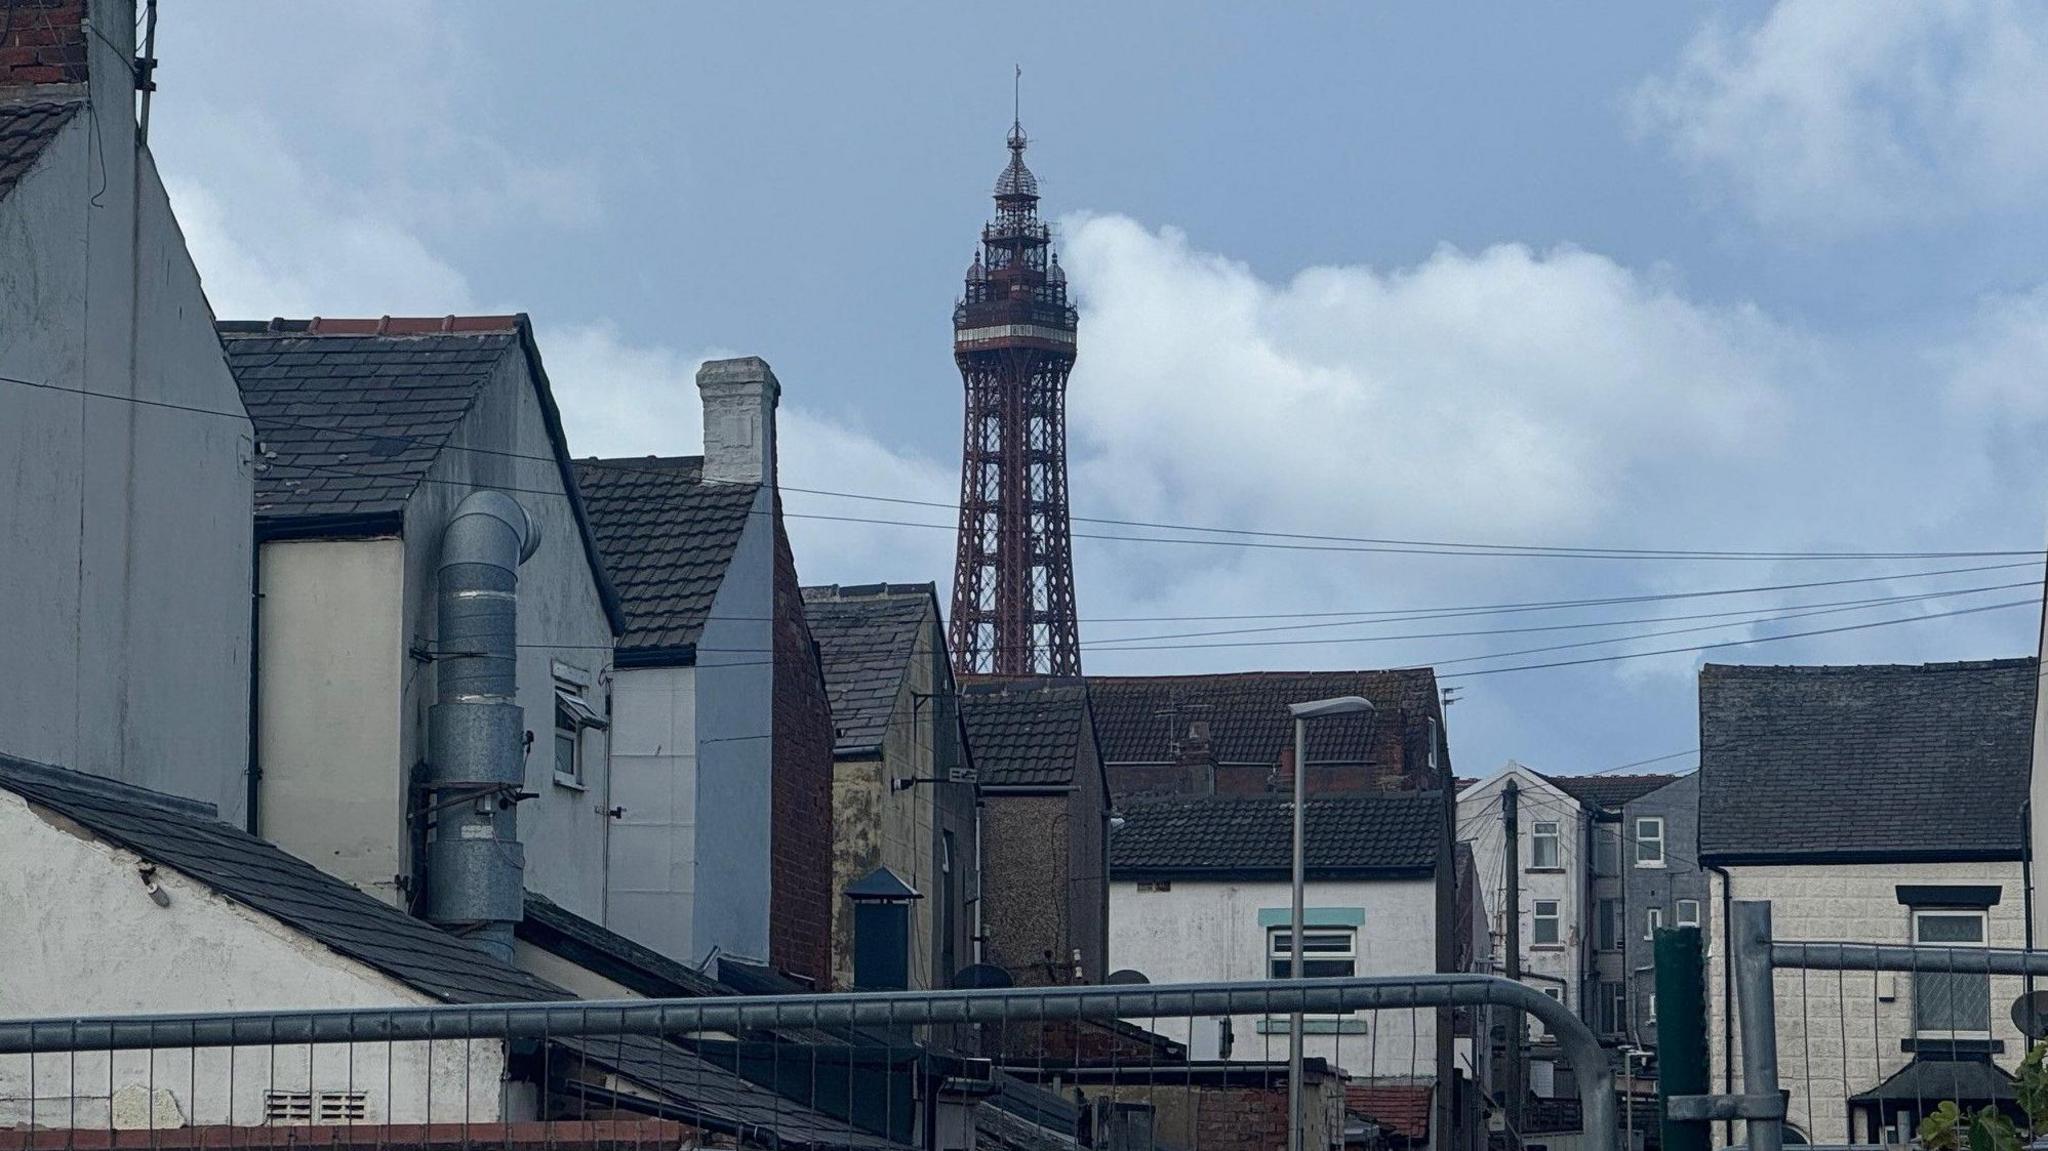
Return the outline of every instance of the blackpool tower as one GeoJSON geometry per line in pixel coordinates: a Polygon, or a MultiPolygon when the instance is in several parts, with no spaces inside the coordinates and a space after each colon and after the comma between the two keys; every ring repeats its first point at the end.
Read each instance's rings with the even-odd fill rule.
{"type": "Polygon", "coordinates": [[[1066,480],[1065,389],[1076,355],[1077,319],[1046,223],[1039,218],[1037,181],[1023,160],[1028,141],[1020,123],[1014,123],[1007,140],[1011,158],[994,185],[995,218],[983,227],[980,247],[967,271],[963,297],[954,310],[955,356],[966,392],[958,537],[949,638],[956,673],[1075,676],[1081,673],[1066,480]]]}

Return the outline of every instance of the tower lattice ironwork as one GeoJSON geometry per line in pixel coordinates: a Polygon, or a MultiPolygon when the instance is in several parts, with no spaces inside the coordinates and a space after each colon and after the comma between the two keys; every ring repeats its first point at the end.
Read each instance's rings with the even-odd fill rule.
{"type": "Polygon", "coordinates": [[[1080,659],[1066,480],[1065,390],[1076,355],[1077,319],[1046,223],[1038,218],[1038,183],[1023,161],[1028,139],[1016,122],[1007,138],[1011,158],[995,184],[996,217],[983,227],[980,248],[966,274],[964,295],[954,310],[955,356],[966,389],[959,528],[949,641],[958,673],[1079,675],[1080,659]]]}

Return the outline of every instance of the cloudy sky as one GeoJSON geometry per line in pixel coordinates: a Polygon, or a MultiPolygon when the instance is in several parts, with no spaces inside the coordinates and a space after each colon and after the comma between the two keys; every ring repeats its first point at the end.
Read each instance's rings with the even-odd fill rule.
{"type": "MultiPolygon", "coordinates": [[[[1849,2],[1585,7],[1040,5],[1029,18],[950,5],[554,5],[164,5],[151,143],[220,316],[530,312],[578,455],[692,452],[700,442],[692,370],[707,354],[762,354],[784,381],[782,476],[792,487],[945,503],[956,489],[960,397],[948,319],[1003,153],[1016,62],[1031,153],[1082,308],[1082,350],[1069,397],[1076,516],[1287,533],[1150,544],[1096,537],[1193,534],[1078,523],[1077,578],[1091,672],[1434,665],[1460,696],[1448,713],[1455,766],[1478,775],[1513,757],[1554,772],[1593,771],[1694,748],[1698,663],[1924,661],[2032,653],[2036,608],[1956,612],[2039,598],[2040,564],[2023,556],[1932,556],[2041,547],[2048,484],[2048,8],[2003,4],[1871,7],[1849,2]],[[1360,544],[1361,539],[1776,555],[1781,558],[1562,555],[1360,544]],[[1448,609],[1597,598],[1633,602],[1477,615],[1448,609]],[[1831,633],[1707,652],[1665,650],[1815,630],[1831,633]]],[[[944,508],[790,494],[791,530],[807,582],[948,581],[953,538],[944,508]]]]}

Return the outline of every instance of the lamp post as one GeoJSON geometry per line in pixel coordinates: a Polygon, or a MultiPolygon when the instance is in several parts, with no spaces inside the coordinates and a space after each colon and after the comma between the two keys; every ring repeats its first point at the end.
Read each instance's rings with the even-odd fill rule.
{"type": "MultiPolygon", "coordinates": [[[[1292,820],[1292,894],[1290,928],[1291,979],[1303,978],[1303,959],[1305,860],[1305,816],[1307,752],[1307,722],[1312,719],[1338,715],[1374,713],[1374,706],[1363,697],[1349,696],[1291,704],[1295,741],[1292,820]]],[[[1298,1009],[1290,1014],[1288,1082],[1289,1114],[1288,1151],[1303,1151],[1302,1065],[1303,1061],[1303,1015],[1298,1009]]]]}

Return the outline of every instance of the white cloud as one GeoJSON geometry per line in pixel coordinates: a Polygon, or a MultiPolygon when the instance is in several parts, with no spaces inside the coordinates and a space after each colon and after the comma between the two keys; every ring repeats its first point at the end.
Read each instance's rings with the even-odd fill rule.
{"type": "Polygon", "coordinates": [[[2039,114],[2041,92],[2048,91],[2048,8],[2018,3],[1939,3],[1872,5],[1852,0],[1783,0],[1755,25],[1733,29],[1717,18],[1696,35],[1672,70],[1641,85],[1632,104],[1638,126],[1663,136],[1680,160],[1722,182],[1765,223],[1837,233],[2017,206],[2048,191],[2048,121],[2039,114]]]}
{"type": "MultiPolygon", "coordinates": [[[[804,382],[789,380],[778,413],[778,459],[789,533],[802,577],[806,583],[939,582],[943,595],[952,569],[951,532],[812,516],[950,524],[950,514],[937,509],[820,497],[815,491],[849,492],[917,500],[943,500],[957,478],[948,467],[809,410],[790,398],[804,382]]],[[[554,328],[543,324],[537,334],[573,452],[581,456],[688,455],[702,450],[702,417],[693,376],[704,359],[733,354],[723,349],[688,355],[660,346],[631,343],[608,323],[554,328]]]]}
{"type": "MultiPolygon", "coordinates": [[[[1473,254],[1445,248],[1412,268],[1320,267],[1277,284],[1192,245],[1180,234],[1105,215],[1069,220],[1064,259],[1083,298],[1082,352],[1070,390],[1076,512],[1119,518],[1353,537],[1663,548],[1907,549],[2009,536],[2016,490],[2039,491],[2032,447],[2003,467],[1982,457],[2001,413],[1968,402],[1962,355],[1980,342],[1970,335],[1940,352],[1844,346],[1746,307],[1708,305],[1594,252],[1504,245],[1473,254]]],[[[1109,543],[1076,543],[1085,616],[1339,610],[1507,601],[1792,582],[1869,572],[1870,565],[1624,562],[1430,557],[1109,543]]],[[[1440,637],[1395,644],[1195,648],[1162,655],[1092,649],[1094,671],[1261,666],[1383,666],[1590,638],[1572,633],[1481,638],[1440,637]]],[[[1606,668],[1602,681],[1671,686],[1698,662],[1684,654],[1606,668]]],[[[1801,653],[1922,651],[1904,629],[1828,641],[1801,653]]],[[[1956,635],[1997,638],[2006,616],[1922,629],[1935,658],[1956,652],[1956,635]]],[[[1205,625],[1106,623],[1085,629],[1090,639],[1201,629],[1205,625]]],[[[1810,593],[1805,601],[1928,590],[1924,584],[1810,593]]],[[[1796,646],[1726,651],[1715,658],[1792,658],[1796,646]]],[[[1263,638],[1300,640],[1374,632],[1336,626],[1263,638]]],[[[1726,630],[1634,645],[1642,649],[1724,640],[1726,630]]],[[[1653,616],[1729,606],[1710,603],[1608,613],[1653,616]]],[[[1488,626],[1484,618],[1395,630],[1428,632],[1488,626]]],[[[1790,630],[1873,617],[1849,615],[1784,625],[1790,630]]],[[[2016,362],[2045,329],[2013,336],[2016,362]]],[[[2024,649],[2022,622],[1994,650],[2024,649]]],[[[1566,651],[1528,659],[1565,659],[1602,652],[1566,651]]],[[[1123,530],[1082,523],[1082,534],[1123,530]]]]}

